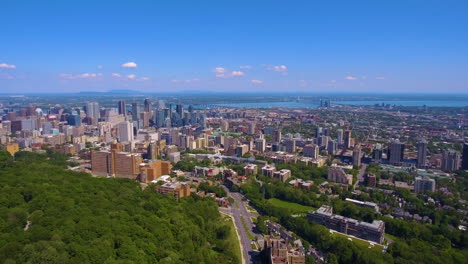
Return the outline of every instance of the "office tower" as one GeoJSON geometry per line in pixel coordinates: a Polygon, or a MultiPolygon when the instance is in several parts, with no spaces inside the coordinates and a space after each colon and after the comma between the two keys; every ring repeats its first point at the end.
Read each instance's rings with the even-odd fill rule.
{"type": "Polygon", "coordinates": [[[274,133],[273,141],[279,143],[281,142],[282,138],[282,132],[281,128],[278,128],[274,133]]]}
{"type": "Polygon", "coordinates": [[[380,147],[376,147],[373,152],[372,157],[373,161],[379,163],[381,161],[382,157],[382,149],[380,147]]]}
{"type": "Polygon", "coordinates": [[[119,142],[132,142],[133,140],[133,123],[131,123],[128,121],[123,121],[117,125],[117,138],[119,142]]]}
{"type": "Polygon", "coordinates": [[[423,140],[419,142],[417,146],[417,167],[420,168],[425,168],[426,164],[427,148],[427,142],[424,140],[423,140]]]}
{"type": "Polygon", "coordinates": [[[139,104],[137,102],[133,102],[135,103],[132,103],[132,120],[135,121],[139,120],[140,116],[140,111],[139,104]]]}
{"type": "Polygon", "coordinates": [[[165,104],[164,100],[158,100],[158,109],[162,109],[166,108],[165,105],[165,104]]]}
{"type": "Polygon", "coordinates": [[[462,170],[468,170],[468,143],[464,143],[463,148],[462,165],[462,170]]]}
{"type": "Polygon", "coordinates": [[[361,147],[360,145],[356,145],[353,151],[353,165],[359,167],[361,164],[361,158],[362,154],[361,151],[361,147]]]}
{"type": "Polygon", "coordinates": [[[328,141],[327,150],[329,155],[334,155],[334,152],[335,154],[337,148],[337,144],[336,141],[332,140],[330,140],[328,141]]]}
{"type": "Polygon", "coordinates": [[[87,117],[92,119],[92,123],[95,123],[99,121],[100,114],[100,110],[99,103],[95,102],[88,102],[85,107],[86,109],[86,115],[87,117]]]}
{"type": "Polygon", "coordinates": [[[304,157],[317,158],[319,157],[319,147],[317,145],[309,144],[307,145],[305,145],[303,149],[303,153],[304,157]]]}
{"type": "Polygon", "coordinates": [[[399,140],[394,140],[390,145],[388,151],[388,159],[390,164],[399,166],[402,163],[404,156],[405,145],[399,142],[399,140]]]}
{"type": "Polygon", "coordinates": [[[166,116],[164,110],[165,109],[158,109],[156,113],[156,127],[161,128],[159,127],[164,127],[164,121],[166,120],[166,116]]]}
{"type": "Polygon", "coordinates": [[[337,132],[337,143],[340,147],[341,146],[344,144],[343,139],[343,131],[342,129],[338,129],[337,132]]]}
{"type": "Polygon", "coordinates": [[[260,138],[255,140],[255,149],[259,151],[260,152],[264,152],[266,148],[266,140],[264,138],[260,138]]]}
{"type": "Polygon", "coordinates": [[[322,147],[326,147],[328,144],[329,137],[324,135],[323,135],[318,138],[319,140],[319,145],[322,147]]]}
{"type": "Polygon", "coordinates": [[[189,113],[193,113],[194,112],[194,108],[193,105],[189,105],[188,109],[189,113]]]}
{"type": "Polygon", "coordinates": [[[203,112],[200,116],[200,121],[199,123],[201,127],[206,128],[206,114],[204,113],[203,112]]]}
{"type": "Polygon", "coordinates": [[[144,112],[150,112],[151,110],[151,103],[149,99],[147,97],[144,101],[144,112]]]}
{"type": "Polygon", "coordinates": [[[447,150],[443,152],[442,159],[442,164],[441,169],[445,171],[454,171],[459,169],[460,167],[460,153],[456,151],[451,151],[447,150]]]}
{"type": "Polygon", "coordinates": [[[345,148],[351,148],[352,132],[351,130],[345,130],[344,133],[344,143],[343,143],[345,148]]]}
{"type": "Polygon", "coordinates": [[[319,138],[322,134],[322,128],[321,127],[317,127],[315,132],[316,138],[319,138]]]}
{"type": "Polygon", "coordinates": [[[168,116],[172,121],[172,112],[173,108],[172,110],[172,104],[169,104],[168,111],[168,116]]]}
{"type": "Polygon", "coordinates": [[[428,191],[433,192],[435,191],[435,180],[427,177],[415,177],[415,182],[414,189],[416,193],[424,192],[428,191]]]}
{"type": "Polygon", "coordinates": [[[183,105],[181,104],[177,104],[176,107],[176,112],[180,115],[178,116],[183,117],[183,105]]]}
{"type": "Polygon", "coordinates": [[[125,101],[121,100],[119,101],[118,102],[118,114],[121,115],[127,116],[126,105],[125,101]]]}
{"type": "Polygon", "coordinates": [[[67,123],[72,126],[81,126],[81,117],[79,115],[75,115],[71,114],[73,115],[68,115],[67,118],[67,123]]]}

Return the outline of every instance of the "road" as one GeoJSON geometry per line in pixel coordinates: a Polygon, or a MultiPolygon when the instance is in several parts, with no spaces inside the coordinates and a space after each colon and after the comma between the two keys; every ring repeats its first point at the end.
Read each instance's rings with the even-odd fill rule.
{"type": "Polygon", "coordinates": [[[252,241],[249,237],[248,231],[252,235],[256,236],[254,229],[255,226],[251,219],[250,214],[245,205],[243,201],[243,195],[239,193],[231,192],[226,188],[225,188],[228,193],[228,196],[232,197],[235,201],[231,206],[230,210],[228,209],[223,209],[222,211],[231,215],[234,219],[235,226],[237,230],[240,237],[240,241],[244,260],[243,263],[249,264],[253,263],[253,257],[256,253],[252,248],[252,241]],[[248,230],[245,229],[243,224],[242,217],[245,221],[245,224],[248,230]]]}
{"type": "Polygon", "coordinates": [[[365,178],[364,178],[368,165],[363,163],[361,166],[361,167],[357,176],[357,180],[354,186],[354,188],[359,184],[364,184],[365,178]]]}

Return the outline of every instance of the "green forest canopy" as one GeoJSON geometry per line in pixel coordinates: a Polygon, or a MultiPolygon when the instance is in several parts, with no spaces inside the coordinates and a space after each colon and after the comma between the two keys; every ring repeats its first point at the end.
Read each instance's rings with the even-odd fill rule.
{"type": "Polygon", "coordinates": [[[92,178],[89,174],[68,171],[63,168],[65,160],[43,154],[19,153],[16,157],[16,163],[6,158],[0,169],[0,247],[0,263],[172,263],[240,263],[238,257],[230,250],[237,241],[229,240],[230,227],[223,221],[213,200],[194,197],[189,197],[177,201],[173,198],[155,193],[149,188],[142,191],[138,183],[123,179],[92,178]]]}

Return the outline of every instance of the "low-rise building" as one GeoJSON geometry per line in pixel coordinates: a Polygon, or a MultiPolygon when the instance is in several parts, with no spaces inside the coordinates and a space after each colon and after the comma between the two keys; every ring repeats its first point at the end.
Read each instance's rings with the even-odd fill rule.
{"type": "Polygon", "coordinates": [[[190,195],[190,186],[188,183],[176,181],[174,182],[167,182],[159,186],[155,186],[155,191],[162,194],[167,194],[172,195],[177,199],[179,199],[190,195]]]}
{"type": "Polygon", "coordinates": [[[314,222],[325,226],[331,229],[345,234],[350,235],[366,240],[372,241],[377,243],[382,244],[383,242],[385,230],[385,223],[380,220],[375,220],[371,223],[356,220],[356,219],[349,218],[338,215],[333,214],[332,207],[328,206],[321,206],[318,210],[309,212],[307,215],[307,219],[314,222]]]}

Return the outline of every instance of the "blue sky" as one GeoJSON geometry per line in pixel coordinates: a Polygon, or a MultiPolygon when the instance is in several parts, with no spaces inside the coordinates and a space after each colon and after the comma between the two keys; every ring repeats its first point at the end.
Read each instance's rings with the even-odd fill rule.
{"type": "Polygon", "coordinates": [[[395,1],[253,1],[180,1],[35,1],[5,0],[0,7],[0,92],[54,92],[105,91],[115,89],[132,89],[141,91],[160,92],[194,90],[226,91],[383,92],[468,93],[468,1],[421,1],[417,0],[395,1]]]}

